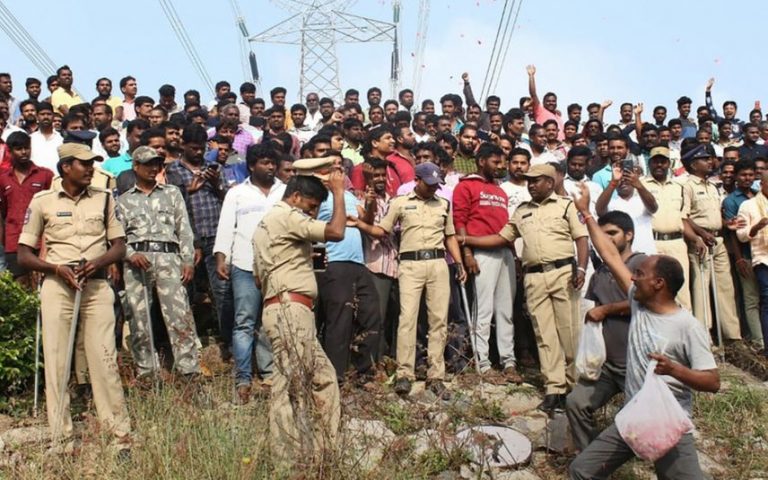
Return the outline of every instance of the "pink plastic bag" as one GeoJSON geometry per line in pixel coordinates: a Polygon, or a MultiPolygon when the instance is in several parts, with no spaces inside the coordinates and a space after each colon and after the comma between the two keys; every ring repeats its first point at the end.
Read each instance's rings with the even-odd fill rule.
{"type": "Polygon", "coordinates": [[[640,390],[622,409],[615,417],[615,423],[619,433],[623,439],[627,443],[637,456],[645,460],[654,461],[662,457],[678,443],[683,435],[695,428],[685,411],[674,396],[669,387],[660,376],[654,373],[657,362],[653,360],[649,364],[644,383],[640,390]]]}

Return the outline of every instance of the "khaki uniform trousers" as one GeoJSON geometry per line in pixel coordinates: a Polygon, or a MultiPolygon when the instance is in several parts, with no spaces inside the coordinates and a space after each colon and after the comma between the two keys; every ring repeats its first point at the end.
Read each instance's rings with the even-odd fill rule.
{"type": "Polygon", "coordinates": [[[530,313],[537,342],[542,374],[545,378],[545,386],[546,394],[564,394],[570,385],[574,384],[576,379],[574,362],[580,330],[580,323],[574,312],[578,311],[574,304],[578,305],[579,291],[573,289],[571,283],[573,270],[570,264],[550,271],[535,273],[525,273],[524,278],[527,305],[530,313]]]}
{"type": "Polygon", "coordinates": [[[706,314],[707,323],[705,327],[710,330],[713,320],[710,302],[711,274],[710,269],[714,267],[718,305],[720,310],[717,316],[722,328],[724,340],[733,340],[741,338],[739,321],[736,311],[736,303],[730,261],[722,237],[718,237],[711,263],[709,253],[705,257],[704,262],[700,261],[694,250],[689,252],[689,257],[691,276],[691,284],[693,303],[693,313],[695,317],[704,323],[706,314]]]}
{"type": "Polygon", "coordinates": [[[657,253],[661,255],[667,255],[674,258],[679,261],[683,269],[685,281],[677,295],[676,300],[683,308],[691,311],[692,307],[691,298],[690,275],[690,263],[688,255],[688,247],[683,238],[671,240],[656,240],[655,243],[657,249],[657,253]]]}
{"type": "Polygon", "coordinates": [[[397,337],[397,346],[396,355],[398,364],[397,377],[415,380],[416,332],[419,308],[422,292],[426,291],[426,302],[428,326],[428,368],[427,377],[431,380],[443,380],[445,375],[444,353],[447,337],[447,320],[450,298],[449,268],[444,258],[426,260],[402,261],[399,266],[400,313],[397,337]]]}
{"type": "MultiPolygon", "coordinates": [[[[130,432],[130,422],[118,370],[114,331],[115,321],[113,306],[114,295],[106,280],[92,280],[86,283],[82,293],[77,332],[76,343],[83,346],[92,385],[94,402],[100,421],[104,427],[113,430],[116,436],[122,436],[130,432]]],[[[47,413],[51,431],[55,432],[58,424],[60,434],[66,438],[71,436],[73,431],[69,407],[69,394],[65,395],[63,412],[58,412],[59,390],[64,371],[76,292],[56,276],[46,276],[40,294],[41,303],[43,350],[45,359],[45,386],[47,413]]]]}
{"type": "Polygon", "coordinates": [[[330,447],[336,442],[340,420],[340,395],[335,370],[317,339],[315,316],[312,310],[301,304],[293,302],[271,304],[264,308],[262,315],[263,327],[271,342],[274,356],[274,366],[269,415],[270,430],[273,441],[273,451],[286,461],[295,460],[299,454],[320,453],[326,446],[330,447]],[[312,452],[301,451],[301,447],[311,440],[312,452]],[[313,438],[306,438],[306,431],[312,431],[313,438]]]}

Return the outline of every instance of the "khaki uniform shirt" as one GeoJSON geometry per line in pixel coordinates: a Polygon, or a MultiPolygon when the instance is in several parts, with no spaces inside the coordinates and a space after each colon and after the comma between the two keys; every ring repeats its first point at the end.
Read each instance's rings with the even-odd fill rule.
{"type": "Polygon", "coordinates": [[[435,196],[429,199],[422,199],[413,191],[412,193],[392,199],[387,214],[381,219],[379,226],[390,234],[399,221],[401,230],[400,253],[434,249],[444,249],[444,243],[447,236],[455,235],[455,231],[450,204],[447,200],[435,196]]]}
{"type": "Polygon", "coordinates": [[[135,253],[131,243],[148,241],[174,243],[178,245],[183,265],[193,265],[194,258],[193,234],[183,197],[179,189],[172,185],[163,185],[157,184],[149,195],[134,186],[119,197],[117,202],[119,217],[125,227],[127,239],[126,252],[126,259],[135,253]]]}
{"type": "Polygon", "coordinates": [[[291,292],[305,295],[315,299],[317,295],[317,286],[311,258],[312,242],[324,242],[326,222],[317,220],[292,207],[283,201],[279,201],[264,217],[256,228],[253,237],[254,263],[253,272],[260,279],[264,300],[286,292],[291,292]]]}
{"type": "Polygon", "coordinates": [[[115,201],[110,192],[90,186],[78,197],[74,199],[61,189],[46,190],[35,195],[29,205],[19,243],[34,248],[38,245],[39,239],[43,237],[47,249],[46,260],[54,264],[75,264],[81,259],[92,260],[106,253],[108,248],[107,241],[125,237],[125,233],[116,215],[115,201]]]}
{"type": "Polygon", "coordinates": [[[683,191],[690,208],[688,219],[700,227],[712,231],[722,229],[722,220],[721,205],[723,197],[719,189],[714,185],[708,181],[693,175],[691,175],[683,186],[683,191]]]}
{"type": "MultiPolygon", "coordinates": [[[[98,167],[95,167],[91,183],[91,186],[113,192],[116,190],[117,184],[116,177],[112,174],[98,167]]],[[[51,189],[61,189],[62,179],[60,175],[56,175],[53,179],[51,189]]]]}
{"type": "Polygon", "coordinates": [[[662,233],[666,234],[683,232],[683,218],[689,217],[690,205],[688,198],[684,195],[682,185],[673,181],[668,178],[663,182],[659,182],[652,177],[646,177],[641,180],[643,184],[656,200],[658,208],[652,219],[652,227],[654,232],[662,233]]]}
{"type": "Polygon", "coordinates": [[[512,215],[509,222],[498,234],[511,243],[517,238],[522,238],[524,243],[522,262],[525,267],[549,263],[562,259],[574,256],[574,240],[588,235],[587,229],[580,219],[577,211],[572,201],[568,198],[553,193],[539,204],[532,200],[521,203],[512,215]]]}

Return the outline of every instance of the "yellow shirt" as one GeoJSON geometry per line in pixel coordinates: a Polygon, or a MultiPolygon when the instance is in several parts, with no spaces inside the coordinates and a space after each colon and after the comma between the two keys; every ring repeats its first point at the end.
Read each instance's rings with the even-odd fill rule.
{"type": "Polygon", "coordinates": [[[561,197],[553,193],[539,204],[532,200],[520,204],[512,215],[509,222],[499,233],[505,240],[511,242],[518,238],[522,238],[524,245],[522,257],[523,266],[530,266],[549,263],[562,259],[574,256],[574,240],[588,235],[586,227],[580,220],[576,209],[571,200],[565,197],[561,197]]]}
{"type": "Polygon", "coordinates": [[[69,93],[61,87],[58,87],[52,94],[51,98],[51,102],[55,110],[58,111],[61,106],[65,106],[68,108],[74,105],[85,103],[83,99],[73,90],[71,94],[69,93]]]}
{"type": "Polygon", "coordinates": [[[433,197],[429,199],[422,199],[413,191],[412,193],[392,199],[387,213],[381,220],[379,226],[386,231],[391,233],[398,222],[401,228],[400,253],[433,249],[442,249],[447,236],[455,235],[455,231],[449,201],[438,197],[433,197]]]}
{"type": "Polygon", "coordinates": [[[252,240],[254,255],[254,274],[260,279],[264,300],[285,292],[299,293],[313,298],[317,297],[317,286],[311,258],[312,242],[321,242],[325,240],[325,222],[317,220],[292,207],[283,201],[279,201],[262,219],[255,231],[252,240]]]}
{"type": "Polygon", "coordinates": [[[107,241],[126,236],[121,224],[116,217],[115,201],[110,192],[90,186],[78,197],[74,199],[61,189],[48,190],[35,195],[29,205],[19,242],[35,249],[42,236],[47,249],[46,260],[55,264],[76,264],[80,259],[93,260],[107,252],[107,241]]]}
{"type": "Polygon", "coordinates": [[[683,232],[683,218],[687,218],[689,214],[690,206],[688,199],[684,194],[682,185],[667,178],[663,183],[658,181],[651,177],[646,177],[641,180],[643,184],[656,200],[658,208],[652,219],[652,227],[654,232],[662,233],[666,234],[683,232]]]}

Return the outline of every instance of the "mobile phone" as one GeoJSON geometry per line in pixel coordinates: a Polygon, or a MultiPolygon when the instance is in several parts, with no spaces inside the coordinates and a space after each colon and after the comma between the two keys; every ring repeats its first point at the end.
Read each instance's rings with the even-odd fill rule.
{"type": "Polygon", "coordinates": [[[326,245],[323,243],[318,243],[313,245],[312,255],[313,265],[313,271],[326,271],[327,258],[326,245]]]}
{"type": "Polygon", "coordinates": [[[630,159],[626,159],[622,161],[622,170],[633,171],[634,171],[634,160],[630,159]]]}
{"type": "Polygon", "coordinates": [[[212,163],[208,165],[207,164],[207,168],[217,171],[220,167],[221,166],[217,163],[212,163]]]}

